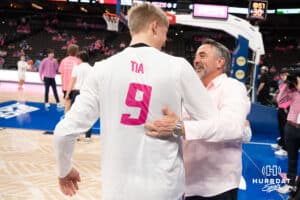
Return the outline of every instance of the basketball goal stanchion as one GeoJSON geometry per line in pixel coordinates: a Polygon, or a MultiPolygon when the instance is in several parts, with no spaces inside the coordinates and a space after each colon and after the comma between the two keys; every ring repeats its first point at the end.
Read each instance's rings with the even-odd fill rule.
{"type": "Polygon", "coordinates": [[[103,17],[106,22],[107,26],[107,30],[111,31],[115,31],[117,32],[119,28],[119,20],[120,20],[118,16],[116,14],[110,13],[105,13],[104,12],[103,17]]]}

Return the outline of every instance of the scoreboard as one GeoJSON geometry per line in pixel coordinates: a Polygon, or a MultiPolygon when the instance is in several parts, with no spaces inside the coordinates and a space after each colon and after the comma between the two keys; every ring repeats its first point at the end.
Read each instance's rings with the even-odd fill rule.
{"type": "Polygon", "coordinates": [[[266,19],[267,13],[267,9],[268,3],[267,1],[259,0],[253,0],[249,2],[248,17],[250,19],[259,19],[263,20],[266,19]]]}

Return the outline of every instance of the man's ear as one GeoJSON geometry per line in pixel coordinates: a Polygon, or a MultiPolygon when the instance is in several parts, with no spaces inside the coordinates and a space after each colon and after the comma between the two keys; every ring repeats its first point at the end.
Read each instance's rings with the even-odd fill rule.
{"type": "Polygon", "coordinates": [[[224,68],[225,60],[225,58],[224,57],[220,57],[217,59],[218,67],[219,68],[224,68]]]}
{"type": "Polygon", "coordinates": [[[155,35],[157,34],[157,28],[158,24],[157,21],[152,21],[154,22],[151,22],[149,26],[150,26],[150,29],[154,36],[155,35]]]}

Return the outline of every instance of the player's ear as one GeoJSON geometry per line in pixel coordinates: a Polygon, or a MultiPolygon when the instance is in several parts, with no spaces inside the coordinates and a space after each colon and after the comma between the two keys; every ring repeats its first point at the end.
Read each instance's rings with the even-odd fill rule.
{"type": "Polygon", "coordinates": [[[153,35],[156,35],[157,33],[157,29],[158,25],[157,21],[154,21],[150,23],[150,28],[153,35]]]}

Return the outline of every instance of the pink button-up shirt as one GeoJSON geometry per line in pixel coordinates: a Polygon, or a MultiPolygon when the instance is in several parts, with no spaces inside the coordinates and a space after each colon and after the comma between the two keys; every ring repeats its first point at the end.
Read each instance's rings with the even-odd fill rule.
{"type": "MultiPolygon", "coordinates": [[[[242,162],[241,157],[242,151],[240,142],[243,135],[244,124],[248,113],[250,109],[250,103],[245,86],[237,80],[228,77],[224,73],[214,79],[207,87],[207,89],[219,111],[219,119],[215,126],[215,135],[199,135],[198,127],[200,128],[196,121],[184,121],[186,136],[186,140],[183,141],[183,151],[186,174],[186,196],[202,196],[206,197],[213,196],[238,187],[240,182],[242,169],[242,162]],[[190,140],[196,138],[202,138],[204,139],[190,140]]],[[[201,124],[205,130],[204,124],[201,124]]]]}
{"type": "Polygon", "coordinates": [[[58,70],[58,63],[56,59],[55,58],[51,58],[47,57],[48,58],[44,58],[41,63],[39,69],[40,78],[42,79],[44,77],[50,78],[54,78],[55,77],[58,70]]]}
{"type": "Polygon", "coordinates": [[[300,92],[295,90],[290,90],[285,83],[284,85],[280,91],[280,92],[277,97],[277,100],[280,104],[291,101],[289,112],[287,118],[287,120],[293,122],[297,124],[300,124],[300,121],[297,121],[298,117],[300,118],[300,92]]]}

